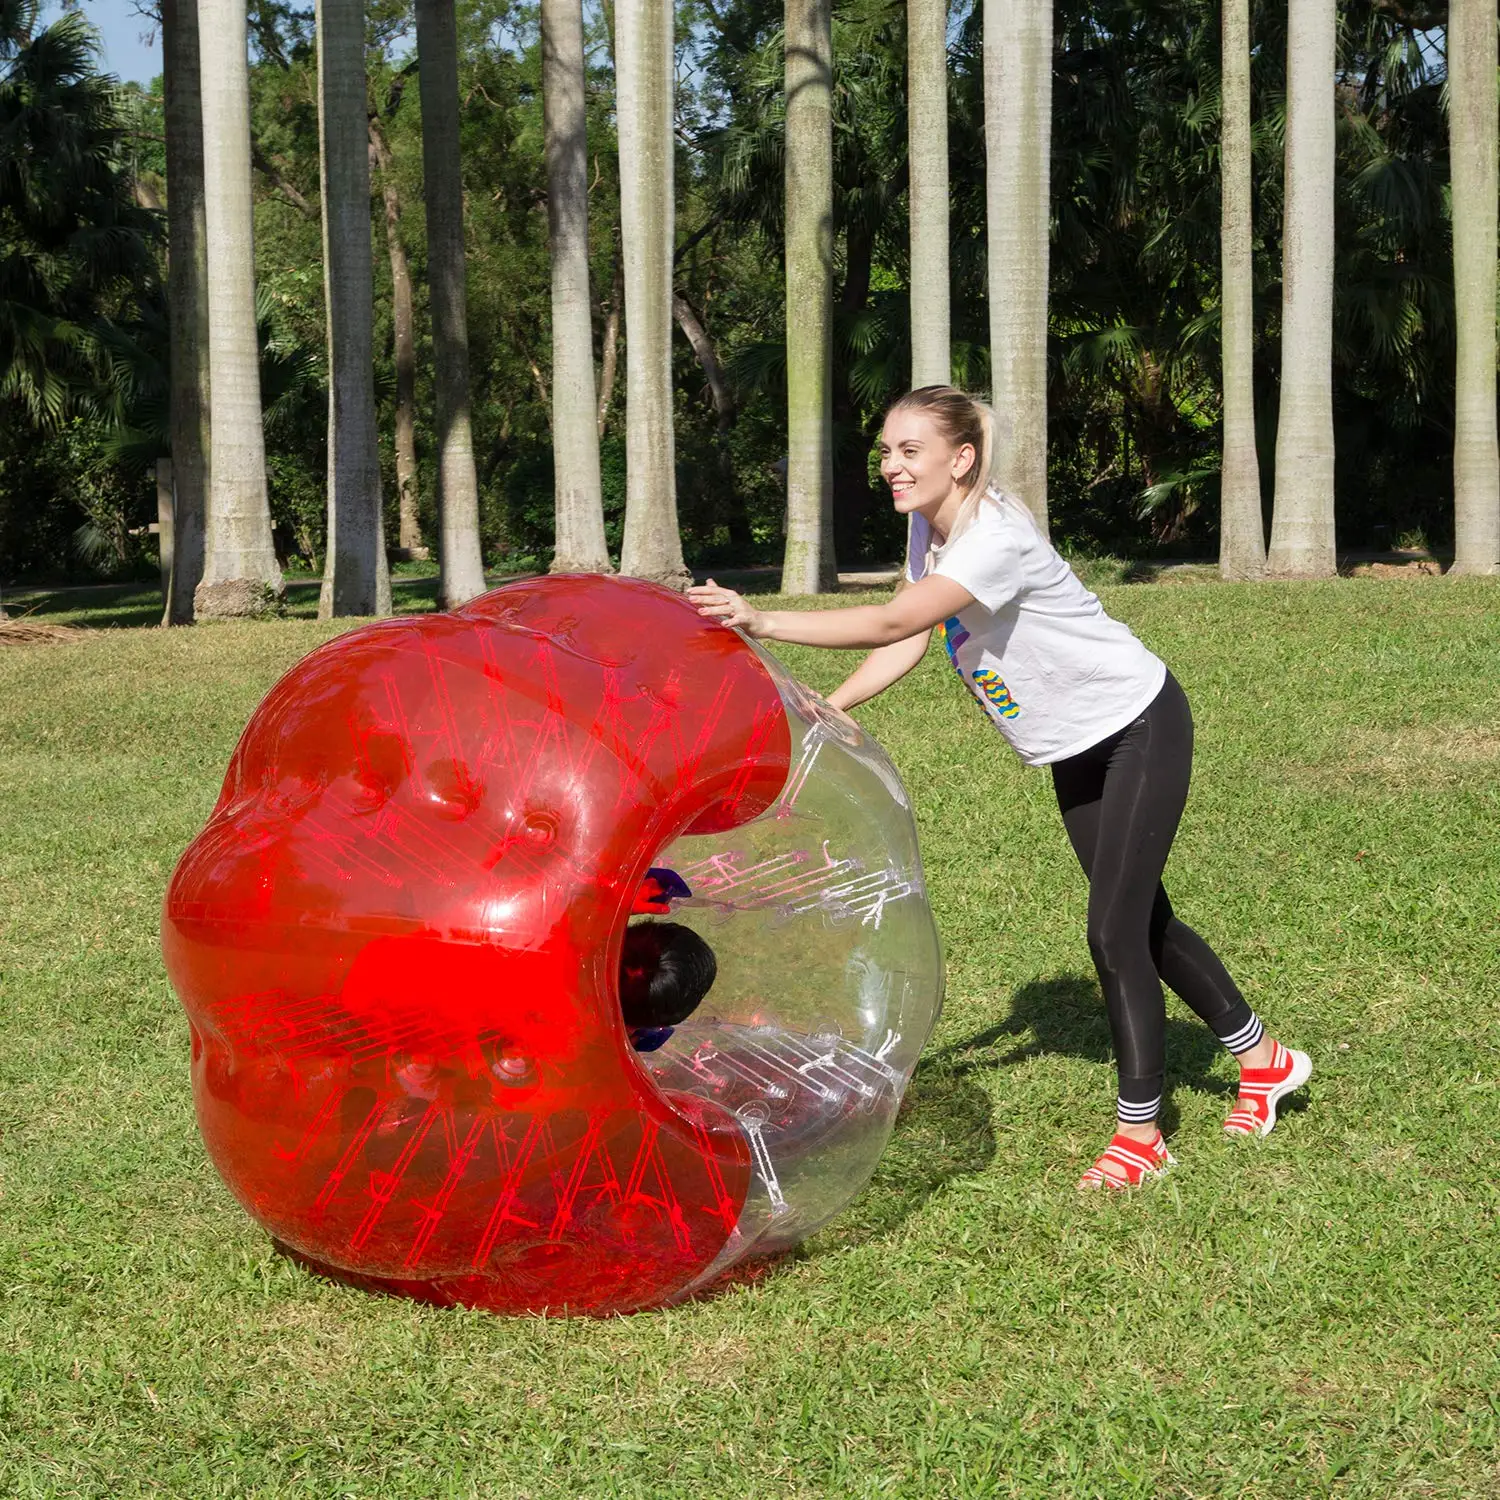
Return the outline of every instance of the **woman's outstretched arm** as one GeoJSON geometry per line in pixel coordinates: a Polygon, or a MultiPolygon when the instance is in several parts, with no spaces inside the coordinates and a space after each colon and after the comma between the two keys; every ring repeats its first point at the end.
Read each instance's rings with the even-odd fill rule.
{"type": "Polygon", "coordinates": [[[763,611],[752,608],[738,593],[709,582],[689,590],[687,595],[701,615],[744,630],[752,638],[830,648],[879,648],[893,646],[929,632],[934,626],[975,603],[973,595],[952,579],[933,574],[902,590],[886,604],[817,611],[763,611]]]}
{"type": "Polygon", "coordinates": [[[828,694],[827,701],[836,708],[846,711],[877,696],[916,667],[924,657],[930,637],[930,632],[924,632],[872,651],[845,681],[828,694]]]}

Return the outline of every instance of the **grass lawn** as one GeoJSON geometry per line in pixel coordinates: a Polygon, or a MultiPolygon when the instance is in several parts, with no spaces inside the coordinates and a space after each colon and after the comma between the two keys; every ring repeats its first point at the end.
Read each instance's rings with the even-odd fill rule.
{"type": "MultiPolygon", "coordinates": [[[[1105,601],[1169,661],[1192,697],[1199,729],[1196,786],[1168,877],[1179,911],[1215,943],[1276,1031],[1314,1055],[1314,1083],[1267,1142],[1222,1140],[1233,1068],[1184,1008],[1171,1001],[1167,1122],[1180,1169],[1143,1193],[1080,1198],[1072,1184],[1107,1137],[1114,1095],[1107,1029],[1082,934],[1085,896],[1043,774],[1020,767],[936,659],[860,717],[891,750],[912,790],[948,966],[949,1004],[876,1181],[848,1213],[759,1282],[673,1311],[611,1321],[504,1320],[368,1297],[318,1280],[277,1256],[208,1166],[193,1120],[185,1026],[158,957],[158,905],[175,859],[206,817],[240,726],[277,674],[339,627],[304,619],[179,631],[114,629],[73,645],[0,647],[0,1498],[69,1496],[550,1497],[1088,1497],[1500,1496],[1500,914],[1500,591],[1483,581],[1337,582],[1315,585],[1114,587],[1105,601]]],[[[827,690],[846,666],[835,654],[778,648],[798,673],[827,690]]]]}

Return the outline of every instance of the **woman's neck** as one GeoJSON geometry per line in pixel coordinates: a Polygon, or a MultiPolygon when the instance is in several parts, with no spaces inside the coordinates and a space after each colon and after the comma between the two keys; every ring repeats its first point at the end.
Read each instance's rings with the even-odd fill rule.
{"type": "Polygon", "coordinates": [[[959,512],[967,496],[966,492],[954,485],[943,499],[934,506],[920,507],[920,512],[928,522],[937,542],[940,546],[948,539],[959,512]]]}

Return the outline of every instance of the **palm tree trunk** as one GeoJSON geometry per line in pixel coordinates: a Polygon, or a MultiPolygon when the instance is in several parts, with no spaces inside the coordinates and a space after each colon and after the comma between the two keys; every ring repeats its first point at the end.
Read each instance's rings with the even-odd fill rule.
{"type": "Polygon", "coordinates": [[[597,433],[601,441],[605,433],[615,385],[621,315],[624,294],[623,281],[623,263],[617,248],[614,264],[611,298],[602,340],[597,420],[597,433]]]}
{"type": "Polygon", "coordinates": [[[832,253],[833,245],[831,0],[786,0],[785,13],[785,277],[788,409],[787,528],[782,591],[796,596],[831,591],[837,586],[833,523],[832,379],[832,253]]]}
{"type": "Polygon", "coordinates": [[[1267,572],[1282,577],[1327,577],[1336,571],[1334,520],[1334,454],[1332,408],[1332,324],[1334,241],[1335,146],[1334,92],[1336,23],[1334,0],[1289,0],[1288,29],[1281,391],[1275,466],[1275,501],[1267,572]]]}
{"type": "Polygon", "coordinates": [[[949,250],[949,185],[947,97],[947,0],[907,0],[908,135],[910,247],[909,287],[913,388],[951,381],[949,250]]]}
{"type": "Polygon", "coordinates": [[[409,260],[400,233],[400,202],[391,152],[377,118],[371,115],[368,126],[373,165],[380,171],[387,248],[392,280],[393,339],[396,381],[395,404],[395,464],[398,489],[399,546],[405,553],[422,553],[419,517],[419,482],[415,448],[415,332],[409,260]]]}
{"type": "Polygon", "coordinates": [[[173,561],[164,586],[163,625],[192,623],[194,592],[203,575],[206,480],[209,445],[209,355],[203,130],[200,95],[197,0],[162,0],[162,28],[168,200],[168,291],[170,322],[170,420],[173,475],[173,561]]]}
{"type": "Polygon", "coordinates": [[[1253,369],[1254,343],[1250,52],[1250,0],[1223,0],[1221,35],[1221,339],[1224,427],[1221,479],[1220,572],[1225,579],[1259,578],[1265,569],[1265,546],[1255,428],[1253,369]]]}
{"type": "Polygon", "coordinates": [[[438,435],[438,505],[440,520],[440,603],[452,607],[485,591],[479,530],[478,488],[473,455],[466,306],[465,258],[458,108],[457,43],[454,0],[417,0],[416,14],[423,135],[424,190],[428,237],[428,263],[434,349],[435,400],[438,435]]]}
{"type": "Polygon", "coordinates": [[[209,352],[211,450],[208,473],[203,576],[194,593],[194,613],[200,619],[263,614],[279,605],[284,588],[273,545],[267,492],[255,315],[246,0],[197,0],[203,149],[209,352]]]}
{"type": "Polygon", "coordinates": [[[734,422],[735,412],[734,400],[722,366],[707,331],[698,315],[686,298],[673,292],[673,313],[702,369],[716,416],[716,428],[719,439],[723,441],[734,422]]]}
{"type": "Polygon", "coordinates": [[[674,96],[673,8],[659,0],[619,0],[615,14],[618,140],[621,169],[621,224],[628,345],[626,353],[626,512],[620,572],[683,589],[692,579],[682,559],[675,491],[673,397],[671,360],[674,197],[674,96]]]}
{"type": "Polygon", "coordinates": [[[555,548],[552,572],[611,572],[604,527],[588,257],[588,201],[582,0],[542,0],[543,106],[552,279],[552,425],[555,483],[555,548]]]}
{"type": "Polygon", "coordinates": [[[328,340],[328,537],[319,617],[391,614],[390,584],[384,544],[377,420],[373,374],[373,281],[370,211],[370,187],[363,0],[316,0],[324,274],[328,340]]]}
{"type": "Polygon", "coordinates": [[[1032,0],[984,0],[984,69],[988,277],[993,397],[996,414],[994,473],[1001,486],[1024,501],[1044,533],[1047,526],[1047,349],[1049,267],[1052,56],[1052,6],[1032,0]]]}
{"type": "MultiPolygon", "coordinates": [[[[172,459],[160,456],[155,462],[155,478],[157,498],[157,526],[160,580],[164,599],[170,605],[174,558],[175,502],[172,459]]],[[[163,625],[174,623],[164,616],[163,625]]]]}
{"type": "Polygon", "coordinates": [[[1456,420],[1454,455],[1455,513],[1455,574],[1489,574],[1500,571],[1500,447],[1497,443],[1496,384],[1497,356],[1496,323],[1497,198],[1500,194],[1497,131],[1497,33],[1494,0],[1452,0],[1448,31],[1448,66],[1455,293],[1457,331],[1456,420]]]}

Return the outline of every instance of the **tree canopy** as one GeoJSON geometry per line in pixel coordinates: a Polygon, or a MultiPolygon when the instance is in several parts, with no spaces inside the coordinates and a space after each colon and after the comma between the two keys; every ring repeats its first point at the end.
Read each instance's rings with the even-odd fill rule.
{"type": "MultiPolygon", "coordinates": [[[[1050,507],[1054,537],[1080,550],[1210,552],[1215,544],[1220,445],[1217,7],[1204,0],[1061,0],[1054,17],[1049,373],[1050,507]]],[[[66,576],[128,566],[155,505],[147,467],[166,433],[162,96],[105,78],[87,22],[72,12],[39,29],[36,0],[0,0],[0,578],[66,576]]],[[[1418,534],[1440,546],[1451,536],[1454,336],[1443,12],[1357,0],[1340,8],[1334,377],[1340,545],[1380,545],[1418,534]]],[[[782,266],[784,106],[781,0],[680,0],[677,29],[676,293],[702,337],[673,340],[678,507],[685,557],[699,566],[780,558],[785,505],[786,367],[782,266]]],[[[459,88],[475,453],[486,563],[546,567],[553,544],[549,266],[538,11],[506,0],[458,0],[459,88]]],[[[840,563],[895,555],[900,531],[871,481],[870,448],[884,405],[909,383],[907,188],[904,7],[887,0],[843,0],[834,6],[834,439],[836,536],[840,563]]],[[[251,0],[256,255],[269,483],[278,550],[289,565],[316,566],[325,542],[326,407],[315,50],[311,8],[280,0],[251,0]]],[[[432,539],[435,448],[418,94],[410,7],[399,0],[368,5],[368,103],[389,152],[372,185],[372,236],[384,246],[383,190],[394,187],[416,300],[418,481],[423,535],[432,539]]],[[[978,391],[989,386],[980,13],[967,6],[951,13],[949,70],[953,349],[957,378],[978,391]]],[[[1286,9],[1255,3],[1252,16],[1257,429],[1268,491],[1278,397],[1286,9]]],[[[619,217],[610,6],[585,6],[590,262],[596,353],[603,373],[621,370],[630,329],[619,329],[619,217]]],[[[397,536],[391,271],[377,252],[375,344],[387,535],[397,536]]],[[[624,505],[623,380],[617,372],[600,399],[607,541],[618,556],[624,505]]]]}

